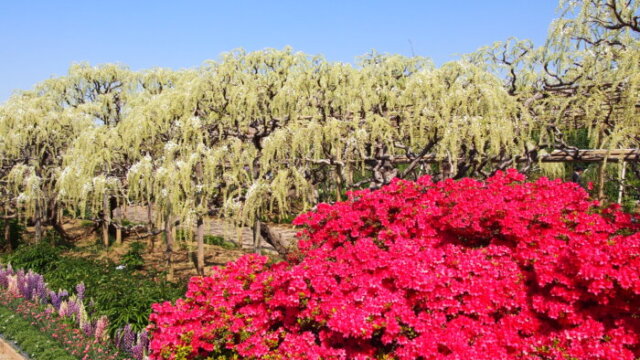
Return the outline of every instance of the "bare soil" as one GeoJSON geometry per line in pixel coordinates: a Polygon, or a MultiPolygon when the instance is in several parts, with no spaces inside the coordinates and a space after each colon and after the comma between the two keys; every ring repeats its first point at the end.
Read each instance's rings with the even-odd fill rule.
{"type": "MultiPolygon", "coordinates": [[[[69,219],[65,221],[64,228],[74,239],[73,244],[73,250],[65,253],[67,255],[102,260],[110,260],[116,263],[120,263],[123,256],[129,251],[131,244],[138,241],[145,244],[145,248],[142,252],[144,263],[143,271],[154,271],[161,272],[167,270],[167,255],[164,241],[161,235],[139,239],[135,236],[123,237],[122,244],[113,244],[105,248],[98,231],[93,231],[93,223],[75,219],[69,219]]],[[[219,219],[205,219],[205,234],[223,237],[227,241],[237,244],[238,248],[230,249],[214,245],[204,244],[205,262],[205,275],[210,273],[212,267],[223,265],[253,251],[251,229],[246,227],[238,228],[219,219]]],[[[195,267],[195,259],[196,243],[191,239],[183,239],[177,238],[172,255],[172,261],[175,280],[186,279],[197,274],[195,267]]],[[[297,231],[292,225],[271,225],[274,230],[290,242],[294,242],[297,231]]],[[[263,242],[260,248],[261,253],[269,256],[278,257],[270,245],[263,242]]],[[[33,228],[27,227],[25,236],[30,239],[33,235],[33,228]]],[[[127,220],[136,221],[135,215],[132,220],[128,215],[127,220]]]]}

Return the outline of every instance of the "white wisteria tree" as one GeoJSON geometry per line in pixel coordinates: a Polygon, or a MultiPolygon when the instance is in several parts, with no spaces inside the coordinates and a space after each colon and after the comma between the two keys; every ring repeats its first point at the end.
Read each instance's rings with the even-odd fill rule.
{"type": "MultiPolygon", "coordinates": [[[[67,76],[44,82],[31,91],[20,93],[0,107],[0,138],[0,192],[6,217],[18,213],[33,217],[36,224],[49,223],[64,231],[55,215],[62,208],[90,215],[101,225],[105,246],[113,229],[119,242],[122,225],[112,212],[120,205],[133,204],[153,207],[158,218],[148,224],[147,234],[165,234],[167,265],[171,269],[175,226],[195,226],[197,246],[196,267],[202,273],[204,264],[204,219],[208,216],[222,217],[251,227],[284,255],[289,248],[263,221],[288,217],[323,201],[340,200],[348,189],[382,186],[396,177],[411,178],[428,173],[438,178],[485,177],[497,170],[515,166],[526,172],[551,172],[559,169],[541,162],[545,155],[559,149],[568,153],[578,150],[569,137],[577,131],[583,132],[592,149],[640,148],[640,122],[637,117],[640,74],[638,7],[637,1],[593,0],[561,2],[562,16],[552,24],[548,41],[538,48],[530,42],[512,39],[483,48],[458,60],[436,67],[427,59],[372,53],[361,57],[357,65],[335,63],[289,50],[235,51],[195,69],[179,71],[156,69],[137,73],[120,66],[73,66],[67,76]]],[[[631,167],[638,177],[640,170],[634,162],[631,167]]],[[[599,182],[602,188],[606,157],[599,182]]]]}

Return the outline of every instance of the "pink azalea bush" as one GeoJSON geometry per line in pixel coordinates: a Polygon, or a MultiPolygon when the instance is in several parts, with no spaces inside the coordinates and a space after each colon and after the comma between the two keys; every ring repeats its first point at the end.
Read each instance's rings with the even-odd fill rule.
{"type": "Polygon", "coordinates": [[[633,360],[640,356],[640,237],[638,220],[616,207],[602,207],[575,184],[545,178],[526,183],[524,175],[511,170],[482,181],[467,179],[434,183],[426,176],[415,182],[398,180],[378,191],[353,191],[346,202],[319,205],[317,211],[300,215],[294,222],[302,227],[299,256],[270,266],[265,257],[249,255],[215,271],[211,277],[192,277],[185,298],[174,303],[155,304],[151,318],[150,359],[258,358],[267,359],[605,359],[633,360]]]}

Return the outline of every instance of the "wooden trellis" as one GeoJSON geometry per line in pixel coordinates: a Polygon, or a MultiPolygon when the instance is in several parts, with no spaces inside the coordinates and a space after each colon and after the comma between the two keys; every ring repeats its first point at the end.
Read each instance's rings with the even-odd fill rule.
{"type": "Polygon", "coordinates": [[[606,160],[608,162],[631,162],[640,161],[640,149],[617,149],[613,150],[595,149],[581,149],[579,150],[556,150],[548,154],[540,156],[540,160],[544,162],[601,162],[606,160]]]}
{"type": "MultiPolygon", "coordinates": [[[[616,149],[612,150],[598,149],[567,149],[565,150],[555,150],[550,153],[538,155],[537,161],[546,162],[601,162],[605,160],[608,162],[621,162],[619,161],[633,162],[640,161],[640,149],[616,149]]],[[[428,154],[421,157],[419,161],[425,163],[441,163],[442,159],[433,154],[428,154]]],[[[391,161],[395,163],[402,163],[411,162],[412,159],[402,156],[396,156],[391,161]]],[[[526,158],[518,158],[517,161],[526,161],[526,158]]],[[[494,160],[498,162],[503,160],[494,160]]]]}

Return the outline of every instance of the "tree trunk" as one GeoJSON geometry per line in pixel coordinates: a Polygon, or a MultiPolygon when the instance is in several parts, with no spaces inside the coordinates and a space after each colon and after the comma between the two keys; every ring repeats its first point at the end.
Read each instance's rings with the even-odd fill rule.
{"type": "MultiPolygon", "coordinates": [[[[152,209],[151,202],[147,202],[147,225],[150,232],[154,231],[156,228],[153,221],[152,214],[152,209]]],[[[147,246],[149,253],[152,253],[154,250],[156,240],[156,236],[153,235],[148,237],[148,242],[147,246]]]]}
{"type": "Polygon", "coordinates": [[[13,245],[11,237],[11,224],[9,220],[4,220],[4,240],[8,247],[9,252],[11,252],[15,249],[13,249],[13,245]]]}
{"type": "Polygon", "coordinates": [[[453,177],[453,171],[450,160],[447,157],[447,159],[441,162],[441,180],[445,180],[453,177]]]}
{"type": "Polygon", "coordinates": [[[261,236],[267,243],[271,244],[278,253],[280,255],[285,258],[291,251],[283,239],[281,235],[277,234],[270,229],[267,224],[263,223],[259,223],[259,230],[261,236]]]}
{"type": "Polygon", "coordinates": [[[601,162],[599,166],[598,181],[598,186],[597,199],[602,201],[603,199],[604,201],[604,187],[606,171],[606,160],[602,162],[601,162]]]}
{"type": "Polygon", "coordinates": [[[102,229],[102,233],[103,245],[107,248],[109,245],[109,227],[111,222],[110,215],[110,207],[109,198],[106,192],[103,196],[103,208],[102,229]]]}
{"type": "Polygon", "coordinates": [[[63,226],[63,225],[62,221],[60,221],[54,220],[52,224],[53,229],[64,239],[67,241],[75,239],[71,236],[66,231],[63,226]]]}
{"type": "Polygon", "coordinates": [[[116,244],[121,245],[122,243],[122,231],[121,226],[119,223],[116,227],[116,244]]]}
{"type": "Polygon", "coordinates": [[[199,275],[204,275],[204,222],[203,217],[199,216],[196,223],[197,224],[196,235],[197,246],[196,265],[197,271],[199,275]]]}
{"type": "Polygon", "coordinates": [[[41,216],[38,210],[40,209],[36,208],[36,213],[34,217],[35,240],[36,244],[41,242],[43,236],[42,221],[41,216]]]}
{"type": "MultiPolygon", "coordinates": [[[[196,240],[197,244],[196,259],[196,265],[197,271],[200,275],[204,275],[204,219],[202,213],[199,212],[198,216],[196,220],[196,240]]],[[[202,161],[198,161],[195,166],[196,184],[202,184],[204,176],[202,161]]],[[[198,191],[196,199],[197,203],[201,206],[205,203],[202,192],[198,191]]]]}
{"type": "Polygon", "coordinates": [[[148,202],[147,205],[147,223],[148,221],[149,228],[153,228],[152,208],[151,202],[148,202]]]}
{"type": "Polygon", "coordinates": [[[174,228],[171,215],[167,214],[165,218],[164,230],[166,239],[166,248],[165,253],[167,272],[167,281],[174,281],[174,273],[172,257],[173,255],[173,251],[174,237],[173,239],[174,232],[174,228]]]}

